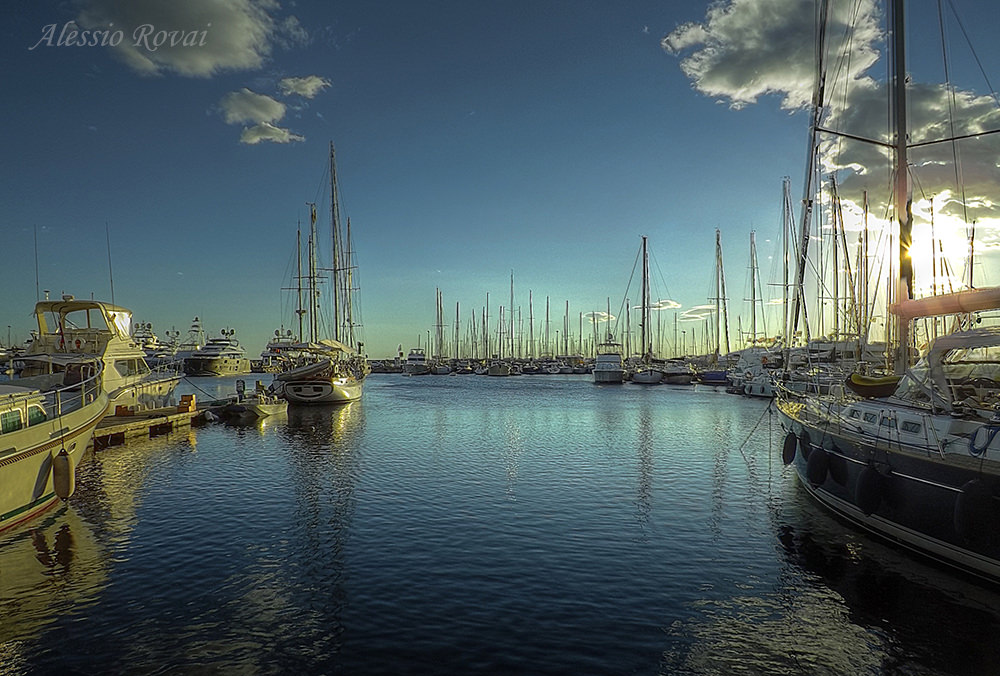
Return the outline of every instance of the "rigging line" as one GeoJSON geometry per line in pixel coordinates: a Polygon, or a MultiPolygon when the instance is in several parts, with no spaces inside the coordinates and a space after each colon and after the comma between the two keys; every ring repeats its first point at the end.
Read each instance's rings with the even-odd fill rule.
{"type": "MultiPolygon", "coordinates": [[[[938,0],[938,14],[943,65],[944,70],[948,104],[948,121],[951,135],[953,139],[956,135],[955,111],[957,104],[955,89],[951,81],[950,75],[949,58],[945,33],[944,19],[941,0],[938,0]]],[[[966,194],[962,173],[960,157],[960,151],[957,141],[952,140],[951,145],[956,185],[961,195],[964,222],[968,223],[968,215],[966,203],[966,194]]]]}
{"type": "Polygon", "coordinates": [[[771,406],[770,402],[769,405],[765,408],[760,417],[748,434],[746,438],[738,448],[738,450],[743,457],[745,462],[749,465],[749,460],[745,454],[744,449],[751,437],[760,425],[764,418],[769,413],[771,406]]]}
{"type": "MultiPolygon", "coordinates": [[[[641,248],[637,252],[635,261],[634,261],[628,284],[619,309],[619,315],[615,321],[615,332],[618,333],[618,325],[626,305],[628,299],[628,295],[630,291],[631,284],[634,278],[635,272],[641,253],[641,248]]],[[[619,336],[619,340],[623,337],[619,336]]]]}
{"type": "Polygon", "coordinates": [[[948,4],[951,9],[956,21],[969,48],[974,60],[979,68],[982,75],[988,87],[991,96],[1000,108],[1000,99],[991,83],[987,74],[976,51],[972,45],[972,43],[952,0],[948,0],[948,4]]]}

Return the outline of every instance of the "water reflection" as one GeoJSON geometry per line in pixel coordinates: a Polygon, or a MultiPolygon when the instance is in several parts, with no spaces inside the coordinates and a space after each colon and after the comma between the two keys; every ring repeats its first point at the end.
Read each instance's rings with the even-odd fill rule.
{"type": "Polygon", "coordinates": [[[103,552],[90,525],[83,521],[72,505],[61,503],[53,511],[7,532],[0,540],[0,674],[9,673],[6,668],[12,665],[26,643],[38,639],[44,629],[64,615],[80,611],[96,598],[107,581],[107,571],[103,552]]]}
{"type": "Polygon", "coordinates": [[[648,400],[644,400],[639,410],[638,417],[638,433],[637,446],[638,454],[636,510],[636,519],[639,531],[637,541],[646,541],[649,536],[648,528],[652,511],[653,475],[654,466],[653,459],[653,412],[648,400]]]}

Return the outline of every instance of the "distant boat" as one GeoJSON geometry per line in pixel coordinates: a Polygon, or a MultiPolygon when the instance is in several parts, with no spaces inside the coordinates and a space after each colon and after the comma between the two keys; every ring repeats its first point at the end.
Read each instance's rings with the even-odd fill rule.
{"type": "Polygon", "coordinates": [[[225,328],[220,331],[220,336],[209,340],[201,350],[184,360],[184,370],[187,375],[198,376],[221,376],[240,375],[250,373],[250,363],[243,348],[235,337],[235,329],[225,328]]]}
{"type": "Polygon", "coordinates": [[[292,346],[299,341],[291,330],[276,329],[260,355],[260,372],[269,373],[277,373],[284,369],[289,362],[294,360],[294,353],[292,346]]]}
{"type": "Polygon", "coordinates": [[[406,361],[403,366],[403,373],[407,375],[426,375],[430,373],[430,368],[427,362],[425,351],[420,347],[410,349],[406,361]]]}
{"type": "Polygon", "coordinates": [[[593,373],[595,384],[621,384],[624,380],[625,371],[623,365],[621,344],[615,341],[613,337],[609,332],[605,341],[597,346],[597,353],[593,373]]]}
{"type": "Polygon", "coordinates": [[[497,360],[491,363],[487,371],[487,376],[502,377],[510,376],[512,372],[510,365],[506,362],[497,360]]]}
{"type": "Polygon", "coordinates": [[[199,317],[195,316],[185,338],[175,345],[174,354],[174,358],[183,363],[183,360],[197,353],[206,343],[206,337],[199,317]]]}
{"type": "Polygon", "coordinates": [[[59,498],[68,498],[75,489],[75,471],[91,440],[95,428],[108,409],[108,396],[101,384],[103,362],[95,361],[87,365],[71,364],[62,372],[21,378],[14,381],[0,382],[0,449],[0,501],[0,531],[37,514],[51,505],[59,498]]]}

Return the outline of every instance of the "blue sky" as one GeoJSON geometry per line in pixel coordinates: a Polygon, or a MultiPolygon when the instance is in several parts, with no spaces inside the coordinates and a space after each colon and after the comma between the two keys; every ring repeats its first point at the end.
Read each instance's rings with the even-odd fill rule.
{"type": "MultiPolygon", "coordinates": [[[[308,223],[308,202],[325,203],[328,143],[335,142],[343,214],[353,225],[368,353],[378,357],[411,347],[435,324],[435,288],[441,288],[449,324],[459,301],[463,324],[490,299],[492,319],[508,302],[511,271],[525,323],[530,288],[537,324],[548,296],[559,327],[567,299],[571,315],[621,306],[642,235],[647,235],[654,264],[654,298],[675,300],[683,313],[713,296],[716,227],[722,231],[731,324],[748,323],[748,237],[754,228],[764,282],[781,277],[770,257],[781,225],[781,177],[790,175],[795,202],[801,198],[808,118],[802,106],[811,85],[811,3],[767,0],[706,4],[686,2],[394,2],[358,3],[179,0],[175,2],[82,0],[75,3],[22,3],[2,9],[4,81],[0,207],[5,239],[0,312],[16,338],[26,338],[36,295],[36,245],[38,288],[110,300],[109,237],[115,300],[158,331],[185,330],[196,314],[213,335],[228,325],[255,355],[275,328],[294,324],[288,292],[297,223],[308,223]],[[58,45],[58,34],[72,20],[79,30],[124,30],[120,47],[58,45]],[[157,32],[173,30],[199,44],[151,49],[157,32]],[[145,44],[134,45],[135,26],[150,25],[145,44]]],[[[987,75],[999,80],[997,47],[988,41],[996,23],[987,4],[957,3],[987,75]]],[[[981,96],[989,87],[976,72],[956,85],[981,96]]],[[[984,211],[979,232],[984,250],[998,239],[984,211]]],[[[995,161],[983,180],[996,186],[995,161]]],[[[872,65],[868,73],[877,79],[885,66],[872,65]]],[[[980,119],[996,122],[995,108],[980,119]]]]}

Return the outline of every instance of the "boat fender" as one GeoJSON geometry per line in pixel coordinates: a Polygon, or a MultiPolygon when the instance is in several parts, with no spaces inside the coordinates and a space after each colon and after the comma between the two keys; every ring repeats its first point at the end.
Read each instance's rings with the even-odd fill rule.
{"type": "Polygon", "coordinates": [[[956,533],[966,542],[975,542],[980,540],[991,531],[994,521],[992,511],[992,496],[990,491],[981,479],[973,479],[964,484],[956,499],[954,510],[954,524],[956,533]]]}
{"type": "Polygon", "coordinates": [[[810,456],[811,448],[811,440],[808,432],[803,429],[798,436],[799,444],[799,450],[804,458],[807,460],[810,456]]]}
{"type": "Polygon", "coordinates": [[[868,517],[878,509],[882,499],[882,476],[873,466],[868,466],[859,474],[855,484],[855,502],[859,509],[868,517]]]}
{"type": "Polygon", "coordinates": [[[823,484],[826,480],[829,469],[829,454],[821,448],[817,448],[812,450],[807,460],[806,475],[810,484],[815,487],[823,484]]]}
{"type": "Polygon", "coordinates": [[[747,370],[744,374],[744,380],[747,381],[752,381],[753,379],[753,373],[749,370],[747,370]]]}
{"type": "Polygon", "coordinates": [[[75,474],[72,459],[63,447],[54,457],[52,461],[52,475],[54,491],[59,498],[66,499],[72,495],[75,490],[75,474]]]}
{"type": "Polygon", "coordinates": [[[830,478],[834,480],[839,486],[846,486],[848,478],[848,470],[847,461],[843,455],[842,456],[834,445],[828,452],[828,470],[830,478]]]}
{"type": "Polygon", "coordinates": [[[798,441],[794,433],[789,432],[786,436],[783,444],[782,455],[783,464],[788,465],[792,463],[795,456],[797,443],[798,441]]]}

